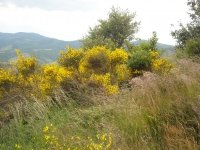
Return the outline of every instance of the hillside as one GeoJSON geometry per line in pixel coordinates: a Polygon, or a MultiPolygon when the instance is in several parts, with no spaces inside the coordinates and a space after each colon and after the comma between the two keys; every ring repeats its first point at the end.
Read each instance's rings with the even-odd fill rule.
{"type": "Polygon", "coordinates": [[[80,47],[80,43],[77,39],[77,41],[64,41],[46,37],[35,33],[25,33],[21,32],[19,33],[0,33],[0,61],[7,61],[12,59],[16,56],[15,53],[15,49],[17,48],[21,50],[24,54],[29,55],[33,55],[37,57],[41,62],[46,63],[50,62],[55,61],[58,55],[60,50],[63,50],[66,46],[70,46],[75,47],[75,48],[80,47]]]}
{"type": "MultiPolygon", "coordinates": [[[[64,49],[66,46],[70,46],[75,48],[79,48],[81,46],[81,42],[77,40],[73,41],[64,41],[52,38],[47,37],[34,33],[26,33],[21,32],[17,33],[0,33],[0,62],[6,62],[11,60],[15,58],[16,57],[15,50],[16,48],[21,50],[25,55],[31,55],[35,56],[39,59],[40,63],[49,63],[55,61],[58,55],[59,55],[59,51],[64,49]]],[[[170,45],[159,43],[158,42],[158,47],[159,49],[163,49],[166,54],[170,54],[174,52],[174,47],[170,45]]],[[[145,42],[145,40],[140,40],[133,43],[137,45],[142,42],[145,42]]]]}

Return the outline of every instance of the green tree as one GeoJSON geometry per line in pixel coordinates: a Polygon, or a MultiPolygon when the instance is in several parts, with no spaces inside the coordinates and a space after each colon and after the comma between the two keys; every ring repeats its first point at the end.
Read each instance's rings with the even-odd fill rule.
{"type": "Polygon", "coordinates": [[[134,38],[134,34],[138,31],[138,28],[139,22],[134,21],[135,15],[135,13],[129,13],[128,9],[127,11],[126,9],[125,11],[118,8],[114,8],[114,6],[111,10],[111,12],[109,14],[108,19],[104,20],[99,20],[99,25],[95,26],[94,28],[90,28],[90,30],[87,36],[82,40],[84,49],[85,48],[90,48],[94,46],[100,46],[104,45],[112,49],[117,48],[119,48],[123,46],[126,40],[130,41],[131,40],[134,38]]]}
{"type": "Polygon", "coordinates": [[[152,34],[152,36],[149,40],[149,46],[150,50],[157,50],[157,41],[158,43],[157,33],[154,31],[152,34]]]}
{"type": "MultiPolygon", "coordinates": [[[[185,51],[187,53],[189,49],[188,50],[188,47],[192,47],[194,48],[195,43],[200,39],[200,0],[188,0],[188,2],[187,4],[190,8],[190,13],[189,13],[191,20],[191,22],[184,26],[181,22],[180,25],[179,29],[176,30],[171,33],[173,37],[177,40],[177,47],[183,51],[185,51]],[[185,50],[185,48],[186,46],[187,48],[187,50],[185,50]],[[193,42],[190,40],[194,40],[193,42]],[[193,46],[190,45],[192,44],[193,46]]],[[[188,52],[191,54],[196,54],[196,51],[195,53],[191,52],[192,53],[188,52]]],[[[190,49],[192,51],[193,49],[190,49]]]]}

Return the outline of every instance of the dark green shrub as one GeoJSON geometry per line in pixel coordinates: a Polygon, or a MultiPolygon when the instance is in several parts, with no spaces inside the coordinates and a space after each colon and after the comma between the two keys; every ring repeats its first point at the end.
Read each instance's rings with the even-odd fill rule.
{"type": "Polygon", "coordinates": [[[196,39],[189,39],[186,43],[185,51],[189,56],[193,56],[198,55],[200,56],[200,39],[198,38],[194,38],[196,39]]]}
{"type": "Polygon", "coordinates": [[[133,52],[129,60],[128,61],[128,66],[133,70],[150,70],[151,66],[151,58],[149,52],[144,50],[139,50],[134,52],[133,52]]]}

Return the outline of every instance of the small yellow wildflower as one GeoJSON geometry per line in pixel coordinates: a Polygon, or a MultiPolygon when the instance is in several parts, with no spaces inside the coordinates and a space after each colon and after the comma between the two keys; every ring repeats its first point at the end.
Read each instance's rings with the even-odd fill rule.
{"type": "Polygon", "coordinates": [[[23,147],[19,144],[15,144],[15,148],[17,149],[21,149],[23,147]]]}
{"type": "Polygon", "coordinates": [[[48,132],[49,131],[49,127],[47,126],[46,125],[43,129],[43,132],[48,132]]]}

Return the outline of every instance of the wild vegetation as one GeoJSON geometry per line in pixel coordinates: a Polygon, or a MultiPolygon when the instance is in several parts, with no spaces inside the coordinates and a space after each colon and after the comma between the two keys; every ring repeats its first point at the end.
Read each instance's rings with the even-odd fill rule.
{"type": "MultiPolygon", "coordinates": [[[[57,62],[50,64],[39,64],[36,57],[26,57],[17,49],[17,59],[11,62],[9,66],[0,69],[0,149],[6,150],[13,149],[32,149],[36,150],[41,149],[54,149],[59,150],[66,149],[73,150],[82,149],[86,150],[133,149],[200,149],[200,136],[200,114],[199,110],[200,106],[200,65],[198,61],[184,57],[180,58],[173,57],[169,59],[162,57],[157,47],[157,36],[155,32],[148,42],[137,45],[132,45],[130,41],[136,31],[138,23],[137,21],[133,21],[134,15],[128,12],[112,8],[108,20],[101,20],[100,25],[95,27],[83,41],[84,45],[81,49],[68,48],[60,53],[57,62]],[[119,23],[119,28],[123,20],[128,24],[122,32],[112,31],[114,22],[119,23]]],[[[184,45],[178,48],[180,52],[185,52],[185,48],[199,50],[198,42],[193,41],[191,45],[184,45]]],[[[197,53],[192,54],[199,58],[197,53]]],[[[198,0],[193,5],[199,4],[198,0]]],[[[181,40],[176,35],[177,40],[181,40]]]]}

